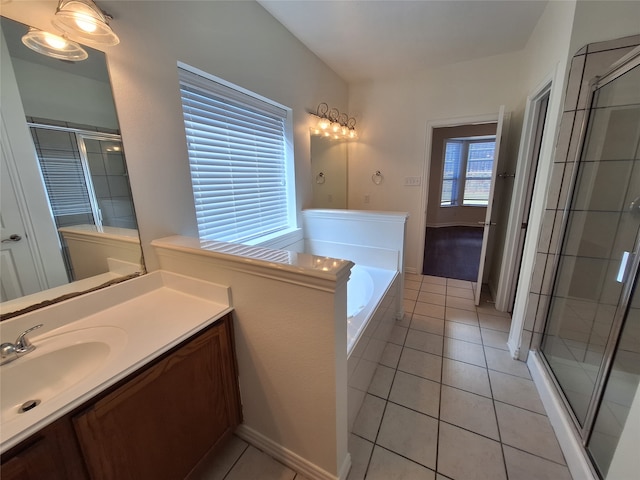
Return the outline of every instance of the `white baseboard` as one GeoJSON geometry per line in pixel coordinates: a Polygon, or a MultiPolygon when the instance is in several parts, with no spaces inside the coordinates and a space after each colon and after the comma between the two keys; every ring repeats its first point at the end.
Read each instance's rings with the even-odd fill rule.
{"type": "Polygon", "coordinates": [[[528,357],[527,364],[546,411],[563,453],[568,467],[573,478],[583,480],[598,480],[598,475],[594,472],[590,461],[574,428],[573,422],[566,411],[561,399],[558,397],[551,379],[545,370],[538,352],[530,351],[528,357]]]}
{"type": "Polygon", "coordinates": [[[250,444],[287,466],[311,480],[346,480],[348,474],[351,467],[351,458],[348,452],[346,456],[337,476],[332,474],[303,458],[297,454],[268,438],[242,423],[236,430],[235,434],[250,444]]]}

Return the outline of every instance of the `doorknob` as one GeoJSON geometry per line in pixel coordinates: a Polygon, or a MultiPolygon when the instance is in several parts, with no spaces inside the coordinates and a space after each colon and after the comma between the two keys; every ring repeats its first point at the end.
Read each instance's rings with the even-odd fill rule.
{"type": "Polygon", "coordinates": [[[17,242],[21,240],[23,238],[19,235],[17,234],[13,234],[9,237],[1,240],[2,243],[9,242],[17,242]]]}

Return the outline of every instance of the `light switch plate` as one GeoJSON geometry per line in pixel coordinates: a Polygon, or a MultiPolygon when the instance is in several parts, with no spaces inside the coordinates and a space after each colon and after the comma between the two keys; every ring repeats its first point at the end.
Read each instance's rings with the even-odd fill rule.
{"type": "Polygon", "coordinates": [[[421,184],[421,177],[413,176],[411,177],[405,177],[404,184],[406,186],[420,186],[421,184]]]}

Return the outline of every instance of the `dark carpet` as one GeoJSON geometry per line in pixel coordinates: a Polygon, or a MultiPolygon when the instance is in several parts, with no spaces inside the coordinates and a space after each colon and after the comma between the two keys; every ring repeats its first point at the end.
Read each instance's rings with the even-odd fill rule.
{"type": "Polygon", "coordinates": [[[477,280],[482,243],[483,228],[473,227],[455,226],[453,227],[427,228],[426,232],[423,274],[471,281],[477,280]]]}

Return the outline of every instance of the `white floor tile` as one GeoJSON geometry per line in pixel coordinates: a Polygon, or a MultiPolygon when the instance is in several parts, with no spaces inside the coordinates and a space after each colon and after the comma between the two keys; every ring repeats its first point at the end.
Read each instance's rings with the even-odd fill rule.
{"type": "Polygon", "coordinates": [[[465,324],[463,323],[445,321],[445,336],[448,337],[469,342],[481,344],[482,342],[482,338],[480,333],[480,329],[478,326],[465,324]]]}
{"type": "Polygon", "coordinates": [[[476,309],[474,301],[471,299],[462,298],[451,296],[447,296],[446,303],[447,307],[455,308],[465,310],[467,310],[471,312],[476,313],[476,309]]]}
{"type": "Polygon", "coordinates": [[[404,346],[437,355],[442,355],[443,351],[443,337],[441,336],[418,330],[409,329],[404,346]]]}
{"type": "Polygon", "coordinates": [[[347,480],[364,480],[366,472],[371,456],[373,450],[374,444],[352,433],[349,438],[348,448],[351,455],[351,459],[352,465],[347,480]]]}
{"type": "Polygon", "coordinates": [[[448,321],[452,321],[474,325],[479,327],[478,316],[476,312],[467,310],[454,308],[450,307],[446,307],[444,319],[448,321]]]}
{"type": "Polygon", "coordinates": [[[457,479],[498,480],[507,479],[500,443],[446,423],[440,422],[438,458],[438,471],[452,478],[457,479]]]}
{"type": "Polygon", "coordinates": [[[442,383],[454,387],[491,398],[491,391],[487,369],[466,363],[445,358],[443,360],[442,383]]]}
{"type": "Polygon", "coordinates": [[[410,328],[438,335],[444,335],[444,329],[445,319],[429,317],[417,314],[413,314],[410,328]]]}
{"type": "Polygon", "coordinates": [[[525,363],[512,358],[510,352],[489,347],[484,348],[488,368],[494,370],[530,379],[531,377],[528,368],[525,363]]]}
{"type": "Polygon", "coordinates": [[[508,350],[507,344],[509,333],[490,329],[481,328],[482,341],[484,345],[503,350],[508,350]]]}
{"type": "Polygon", "coordinates": [[[483,345],[481,345],[445,337],[444,342],[444,348],[443,353],[444,357],[455,360],[476,365],[482,367],[486,367],[483,345]]]}
{"type": "Polygon", "coordinates": [[[463,280],[454,279],[448,278],[446,283],[448,288],[449,287],[454,287],[459,288],[472,289],[472,282],[463,280]]]}
{"type": "Polygon", "coordinates": [[[437,294],[445,295],[448,288],[444,285],[424,282],[421,286],[420,291],[423,292],[427,292],[437,294]]]}
{"type": "Polygon", "coordinates": [[[499,441],[499,435],[493,401],[489,398],[447,386],[443,384],[441,396],[440,419],[446,422],[462,428],[499,441]]]}
{"type": "Polygon", "coordinates": [[[372,442],[375,441],[385,408],[386,401],[380,398],[368,394],[366,395],[359,413],[354,423],[353,429],[353,433],[372,442]]]}
{"type": "Polygon", "coordinates": [[[572,477],[568,469],[565,465],[561,465],[510,447],[504,444],[503,449],[509,480],[572,480],[572,477]]]}
{"type": "Polygon", "coordinates": [[[295,472],[252,446],[249,446],[228,475],[224,480],[245,480],[253,478],[264,480],[293,480],[295,476],[295,472]]]}
{"type": "Polygon", "coordinates": [[[391,343],[387,343],[382,355],[380,362],[383,365],[393,368],[397,368],[398,362],[402,351],[402,347],[398,345],[391,343]]]}
{"type": "Polygon", "coordinates": [[[438,432],[438,421],[431,417],[394,404],[389,402],[386,409],[378,437],[377,444],[422,465],[435,470],[438,432]]]}
{"type": "Polygon", "coordinates": [[[237,436],[233,435],[221,449],[205,457],[190,474],[186,480],[222,480],[245,451],[249,445],[237,436]]]}
{"type": "Polygon", "coordinates": [[[561,464],[565,463],[564,458],[550,423],[546,416],[496,401],[495,406],[501,438],[503,443],[519,449],[561,464]]]}
{"type": "Polygon", "coordinates": [[[506,317],[502,317],[483,313],[478,313],[479,322],[481,327],[488,329],[496,330],[509,333],[511,324],[511,319],[506,317]]]}
{"type": "Polygon", "coordinates": [[[445,318],[445,308],[443,305],[439,305],[428,303],[420,302],[416,302],[415,308],[414,308],[412,313],[427,316],[437,318],[445,318]]]}
{"type": "Polygon", "coordinates": [[[408,348],[404,348],[398,364],[398,370],[425,378],[437,382],[441,381],[442,361],[442,357],[440,356],[408,348]]]}
{"type": "Polygon", "coordinates": [[[389,338],[389,342],[398,345],[404,345],[405,339],[407,335],[408,328],[395,325],[392,330],[389,338]]]}
{"type": "Polygon", "coordinates": [[[448,297],[449,296],[463,298],[467,299],[474,300],[473,292],[471,289],[454,287],[455,286],[447,286],[446,292],[448,297]]]}
{"type": "Polygon", "coordinates": [[[367,480],[432,480],[436,477],[434,472],[420,465],[381,447],[376,446],[373,453],[367,476],[367,480]]]}
{"type": "Polygon", "coordinates": [[[403,372],[399,371],[395,377],[389,398],[390,401],[431,416],[437,418],[439,413],[440,401],[440,383],[429,380],[403,372]]]}
{"type": "Polygon", "coordinates": [[[494,399],[515,406],[536,412],[542,414],[546,414],[546,412],[536,388],[532,380],[503,373],[497,371],[489,370],[489,375],[494,399]]]}
{"type": "Polygon", "coordinates": [[[423,284],[425,283],[443,285],[447,285],[447,279],[443,277],[429,276],[431,275],[427,275],[423,276],[423,284]]]}
{"type": "Polygon", "coordinates": [[[396,370],[392,368],[382,365],[378,365],[375,373],[368,390],[368,393],[386,399],[388,397],[396,370]]]}

